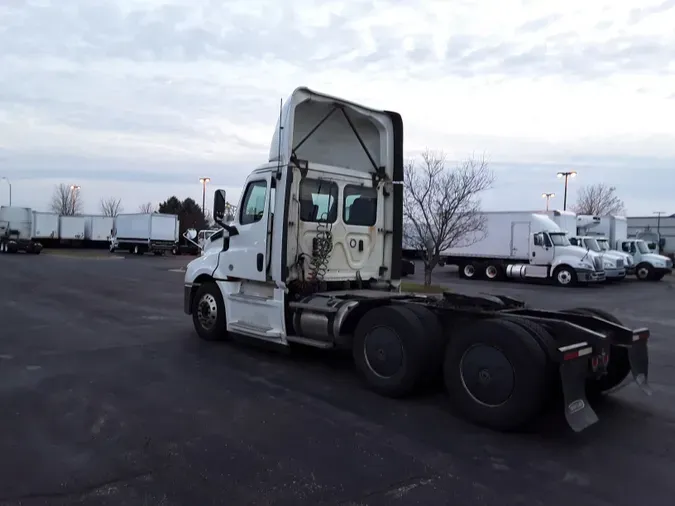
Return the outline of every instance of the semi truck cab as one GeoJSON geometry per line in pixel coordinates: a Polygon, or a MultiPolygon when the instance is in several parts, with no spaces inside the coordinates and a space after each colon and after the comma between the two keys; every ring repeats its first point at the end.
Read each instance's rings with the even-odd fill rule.
{"type": "Polygon", "coordinates": [[[665,256],[657,254],[651,252],[645,241],[638,239],[617,239],[616,248],[632,256],[635,267],[635,274],[639,280],[652,280],[656,281],[660,280],[667,274],[672,274],[673,263],[671,259],[665,256]]]}
{"type": "Polygon", "coordinates": [[[571,236],[569,239],[571,244],[593,252],[601,256],[607,281],[618,281],[623,280],[626,276],[625,260],[622,255],[607,252],[600,246],[595,237],[589,236],[571,236]]]}

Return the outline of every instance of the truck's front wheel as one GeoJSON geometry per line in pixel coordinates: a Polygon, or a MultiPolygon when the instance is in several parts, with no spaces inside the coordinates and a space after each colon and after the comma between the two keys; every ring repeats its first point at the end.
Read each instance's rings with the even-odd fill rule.
{"type": "Polygon", "coordinates": [[[466,418],[478,424],[500,430],[515,430],[531,422],[544,408],[549,386],[546,354],[528,330],[511,321],[499,319],[487,319],[474,322],[454,332],[446,348],[444,367],[445,384],[452,403],[466,418]]]}
{"type": "Polygon", "coordinates": [[[575,271],[570,267],[566,265],[561,265],[556,268],[553,273],[553,280],[556,285],[561,286],[568,287],[577,285],[577,276],[575,271]]]}
{"type": "Polygon", "coordinates": [[[636,268],[635,273],[638,280],[645,281],[651,280],[653,276],[653,270],[651,265],[647,263],[640,263],[636,268]]]}
{"type": "Polygon", "coordinates": [[[228,337],[224,302],[220,290],[216,284],[212,282],[206,282],[201,285],[195,294],[192,303],[192,310],[193,324],[199,337],[205,340],[210,341],[224,340],[228,337]]]}

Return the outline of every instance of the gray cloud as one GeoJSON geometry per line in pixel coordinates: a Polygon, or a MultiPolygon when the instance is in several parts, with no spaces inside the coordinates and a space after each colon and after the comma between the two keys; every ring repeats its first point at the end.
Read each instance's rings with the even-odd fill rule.
{"type": "Polygon", "coordinates": [[[529,21],[520,26],[519,30],[527,32],[536,32],[553,24],[558,21],[563,17],[559,14],[550,14],[552,15],[545,16],[535,19],[529,21]]]}

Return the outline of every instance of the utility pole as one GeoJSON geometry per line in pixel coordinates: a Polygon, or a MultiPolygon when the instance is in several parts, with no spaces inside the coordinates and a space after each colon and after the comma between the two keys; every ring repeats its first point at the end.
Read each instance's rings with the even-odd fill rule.
{"type": "Polygon", "coordinates": [[[661,250],[661,248],[660,225],[661,215],[666,213],[661,211],[657,211],[652,213],[657,215],[657,234],[658,238],[657,242],[657,246],[659,254],[660,254],[661,250]]]}
{"type": "Polygon", "coordinates": [[[205,200],[206,184],[211,181],[209,177],[200,177],[199,180],[203,187],[202,211],[205,221],[206,219],[205,200]]]}
{"type": "Polygon", "coordinates": [[[12,186],[10,180],[6,177],[2,176],[4,177],[0,177],[0,180],[5,180],[7,183],[9,187],[9,205],[11,208],[12,204],[12,186]]]}

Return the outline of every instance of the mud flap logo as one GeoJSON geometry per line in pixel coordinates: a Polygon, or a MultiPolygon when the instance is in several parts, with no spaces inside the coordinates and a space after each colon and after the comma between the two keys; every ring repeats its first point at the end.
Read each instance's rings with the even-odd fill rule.
{"type": "Polygon", "coordinates": [[[571,414],[577,413],[578,412],[585,408],[585,404],[583,400],[581,399],[577,399],[568,405],[568,409],[571,414]]]}

